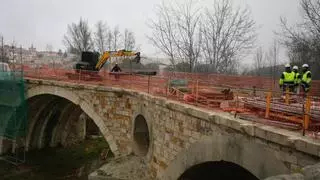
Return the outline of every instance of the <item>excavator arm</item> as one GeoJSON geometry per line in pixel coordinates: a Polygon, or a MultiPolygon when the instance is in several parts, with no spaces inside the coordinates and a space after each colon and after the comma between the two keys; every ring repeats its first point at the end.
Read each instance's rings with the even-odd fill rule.
{"type": "Polygon", "coordinates": [[[138,64],[140,61],[140,52],[135,52],[123,50],[119,50],[121,51],[108,51],[104,52],[102,56],[100,58],[95,67],[98,70],[100,70],[103,66],[110,58],[111,57],[119,57],[128,56],[128,57],[132,56],[136,56],[135,59],[137,62],[138,64]]]}

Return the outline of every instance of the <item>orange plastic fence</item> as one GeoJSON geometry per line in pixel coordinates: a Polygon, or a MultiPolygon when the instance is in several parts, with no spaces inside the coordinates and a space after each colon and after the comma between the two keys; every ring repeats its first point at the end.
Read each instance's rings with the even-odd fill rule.
{"type": "MultiPolygon", "coordinates": [[[[203,82],[211,82],[217,84],[218,86],[222,86],[236,88],[255,88],[268,90],[272,89],[273,90],[280,91],[278,83],[279,79],[273,79],[268,77],[246,76],[227,75],[219,74],[206,74],[194,73],[172,72],[162,72],[160,75],[163,77],[170,77],[176,79],[190,79],[195,80],[197,79],[202,81],[203,82]]],[[[318,80],[314,80],[312,81],[311,90],[311,95],[316,96],[320,96],[320,81],[318,80]]]]}
{"type": "MultiPolygon", "coordinates": [[[[234,76],[210,74],[170,73],[164,72],[156,76],[145,76],[127,73],[111,73],[105,70],[98,72],[83,71],[83,70],[78,71],[67,69],[50,68],[46,66],[31,67],[24,65],[16,68],[23,69],[25,77],[29,78],[51,80],[61,81],[75,83],[98,85],[128,88],[155,95],[198,106],[205,108],[214,109],[218,111],[233,111],[235,114],[240,113],[248,115],[258,115],[265,118],[267,106],[266,94],[272,90],[272,97],[269,101],[271,104],[270,112],[268,112],[268,117],[272,119],[284,119],[283,123],[292,122],[302,124],[305,114],[302,103],[286,105],[282,103],[281,96],[282,94],[277,85],[277,83],[270,78],[263,77],[241,76],[234,76]],[[188,79],[187,83],[185,87],[170,87],[170,81],[175,79],[188,79]],[[290,108],[295,108],[298,110],[295,113],[289,112],[290,108]],[[280,111],[275,109],[276,106],[280,111]],[[227,89],[231,89],[230,93],[227,89]]],[[[313,95],[320,95],[320,81],[313,81],[312,87],[313,89],[311,99],[311,122],[319,122],[320,122],[320,98],[313,95]]],[[[317,123],[313,123],[309,127],[318,126],[317,123]]]]}

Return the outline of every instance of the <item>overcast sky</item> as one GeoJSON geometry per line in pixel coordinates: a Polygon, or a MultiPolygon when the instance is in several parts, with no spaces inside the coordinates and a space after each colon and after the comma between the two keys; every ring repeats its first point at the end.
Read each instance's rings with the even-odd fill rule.
{"type": "MultiPolygon", "coordinates": [[[[78,22],[81,17],[87,20],[92,28],[98,20],[104,20],[111,26],[119,25],[120,29],[129,28],[135,33],[137,44],[141,45],[140,49],[142,53],[151,56],[157,56],[156,51],[148,41],[145,35],[151,33],[146,24],[148,18],[154,18],[153,10],[155,5],[161,3],[161,0],[1,0],[0,13],[0,33],[5,37],[6,41],[10,41],[15,40],[20,45],[29,47],[32,43],[37,49],[44,50],[47,44],[53,45],[54,49],[65,49],[62,42],[63,35],[66,33],[67,25],[73,22],[78,22]]],[[[259,35],[257,46],[262,46],[266,49],[271,44],[273,37],[273,31],[278,29],[279,17],[283,16],[287,17],[290,23],[294,23],[300,20],[299,0],[234,0],[236,4],[239,4],[243,6],[247,5],[251,8],[253,17],[261,27],[258,31],[259,35]]],[[[199,0],[204,7],[212,4],[215,0],[199,0]]]]}

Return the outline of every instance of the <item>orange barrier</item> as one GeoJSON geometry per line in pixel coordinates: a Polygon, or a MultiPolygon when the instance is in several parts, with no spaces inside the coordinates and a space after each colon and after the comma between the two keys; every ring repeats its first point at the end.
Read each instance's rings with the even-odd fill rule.
{"type": "Polygon", "coordinates": [[[316,96],[309,96],[305,98],[299,95],[291,94],[286,97],[288,98],[283,98],[283,93],[277,88],[272,88],[272,80],[264,77],[234,76],[203,74],[173,73],[163,73],[158,76],[148,76],[126,73],[110,73],[105,70],[99,72],[85,71],[81,70],[77,71],[68,69],[54,69],[43,66],[36,68],[28,66],[22,66],[26,78],[52,80],[65,82],[97,85],[127,88],[174,100],[208,109],[213,109],[217,111],[227,111],[232,113],[236,116],[243,117],[253,120],[258,118],[249,118],[252,117],[258,117],[273,120],[267,123],[278,121],[272,125],[281,126],[289,126],[290,122],[295,129],[299,125],[300,129],[317,131],[320,125],[320,98],[316,96]],[[187,83],[177,87],[171,85],[172,80],[178,80],[185,79],[187,83]]]}
{"type": "MultiPolygon", "coordinates": [[[[163,77],[169,77],[177,79],[185,79],[207,81],[218,84],[218,85],[222,85],[234,88],[253,88],[264,89],[281,90],[279,89],[278,80],[280,79],[275,79],[275,80],[269,77],[255,76],[239,76],[235,75],[213,74],[195,73],[173,72],[162,72],[160,75],[163,77]]],[[[320,81],[318,80],[313,80],[312,82],[311,91],[311,95],[316,96],[320,96],[320,81]]]]}

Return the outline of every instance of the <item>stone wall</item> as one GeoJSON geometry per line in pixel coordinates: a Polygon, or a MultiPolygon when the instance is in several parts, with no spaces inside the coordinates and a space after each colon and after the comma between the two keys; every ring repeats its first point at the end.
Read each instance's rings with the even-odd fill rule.
{"type": "Polygon", "coordinates": [[[109,133],[113,135],[115,139],[116,144],[121,154],[129,154],[132,150],[130,145],[132,141],[131,137],[132,121],[133,112],[132,107],[136,102],[134,102],[134,98],[127,95],[122,94],[122,92],[115,93],[113,92],[104,92],[94,91],[91,93],[86,93],[82,96],[90,102],[87,103],[92,105],[95,112],[99,114],[107,128],[109,129],[109,133]]]}
{"type": "Polygon", "coordinates": [[[235,163],[252,172],[256,177],[263,178],[273,175],[292,172],[307,165],[315,164],[319,159],[319,142],[315,143],[313,140],[303,137],[298,133],[293,133],[288,131],[246,121],[240,120],[231,115],[225,113],[208,111],[200,109],[187,105],[169,101],[162,99],[146,96],[144,101],[151,112],[153,139],[153,153],[150,162],[150,172],[153,179],[176,179],[187,169],[194,165],[209,161],[218,161],[222,160],[235,163]]]}
{"type": "Polygon", "coordinates": [[[267,180],[316,180],[320,179],[320,165],[318,162],[318,164],[305,167],[299,170],[297,170],[294,174],[286,175],[282,175],[274,176],[264,179],[267,180]]]}
{"type": "Polygon", "coordinates": [[[129,154],[134,152],[133,127],[136,117],[141,114],[147,122],[150,138],[149,150],[145,158],[149,168],[150,179],[176,179],[187,169],[194,165],[208,161],[218,161],[222,160],[235,163],[250,171],[256,176],[260,178],[281,174],[290,173],[305,166],[314,164],[319,160],[320,150],[320,143],[296,133],[264,125],[241,120],[226,113],[209,111],[171,101],[164,98],[156,97],[143,93],[115,88],[65,84],[61,82],[41,82],[41,84],[29,90],[32,95],[47,93],[63,97],[80,106],[83,111],[95,122],[110,145],[111,149],[116,156],[129,154]]]}
{"type": "Polygon", "coordinates": [[[60,131],[62,134],[62,142],[61,142],[64,147],[78,144],[85,139],[85,128],[86,118],[83,112],[78,118],[73,118],[71,119],[67,122],[65,127],[60,131]]]}

